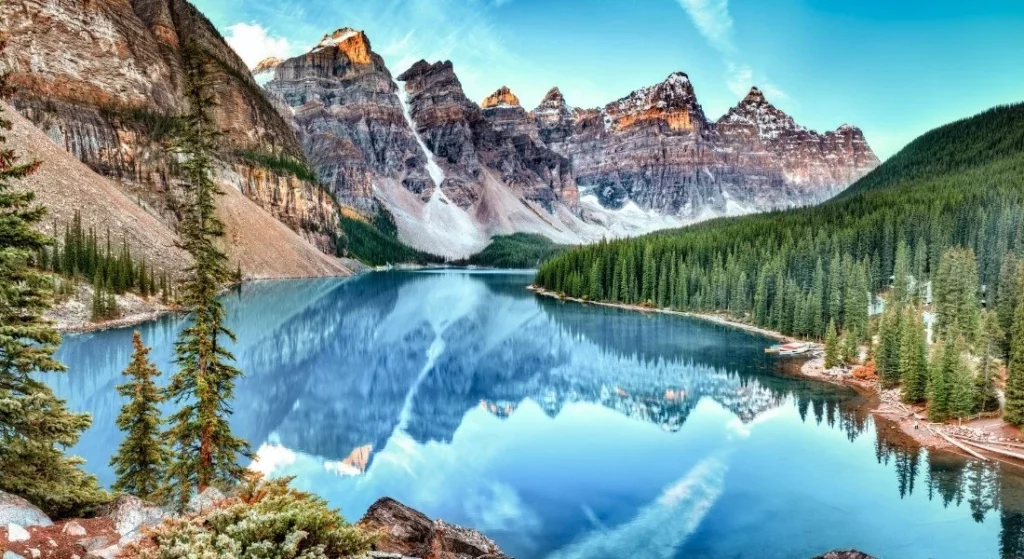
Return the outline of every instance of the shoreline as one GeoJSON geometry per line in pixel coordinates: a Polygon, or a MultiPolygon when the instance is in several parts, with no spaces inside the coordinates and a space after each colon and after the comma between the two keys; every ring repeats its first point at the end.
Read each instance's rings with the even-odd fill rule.
{"type": "MultiPolygon", "coordinates": [[[[790,374],[798,377],[850,388],[866,398],[865,409],[879,424],[881,431],[892,442],[905,446],[909,445],[956,454],[965,458],[999,462],[1024,468],[1024,442],[1021,438],[1020,431],[996,418],[981,418],[960,424],[928,422],[923,406],[911,406],[900,402],[899,390],[883,390],[876,380],[860,379],[847,372],[825,371],[823,357],[804,359],[790,374]],[[1000,445],[1022,445],[1018,451],[1000,445]],[[977,443],[999,451],[975,447],[977,443]]],[[[650,314],[654,313],[686,317],[745,331],[787,343],[798,342],[814,343],[726,318],[718,315],[684,312],[633,305],[591,301],[559,295],[531,284],[527,289],[536,295],[579,304],[600,306],[650,314]]]]}
{"type": "MultiPolygon", "coordinates": [[[[130,327],[157,320],[167,315],[180,313],[181,309],[175,306],[166,306],[159,302],[153,300],[156,296],[146,300],[132,294],[118,296],[119,306],[127,303],[138,307],[140,302],[145,310],[130,312],[117,318],[100,322],[93,322],[87,319],[79,320],[64,315],[82,311],[73,308],[77,302],[80,307],[85,304],[81,301],[72,300],[55,306],[46,317],[53,323],[55,329],[61,334],[82,334],[130,327]]],[[[224,289],[221,295],[226,294],[232,290],[244,285],[278,281],[326,279],[335,279],[342,280],[359,277],[374,272],[372,268],[364,267],[347,276],[330,275],[322,276],[300,276],[257,278],[246,279],[240,284],[235,284],[224,289]]],[[[91,297],[90,290],[86,299],[91,297]]]]}
{"type": "Polygon", "coordinates": [[[691,318],[713,323],[759,335],[786,343],[806,342],[797,338],[785,335],[778,332],[735,321],[719,315],[706,314],[677,311],[666,309],[616,303],[601,302],[562,296],[531,284],[526,289],[538,295],[562,301],[566,301],[580,304],[606,307],[651,314],[661,314],[691,318]]]}

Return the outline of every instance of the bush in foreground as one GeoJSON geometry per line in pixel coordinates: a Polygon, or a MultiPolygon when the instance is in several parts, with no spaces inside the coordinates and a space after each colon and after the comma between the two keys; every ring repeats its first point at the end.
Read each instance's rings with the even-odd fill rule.
{"type": "Polygon", "coordinates": [[[183,559],[197,557],[221,557],[263,559],[323,559],[356,556],[369,550],[373,540],[345,521],[337,511],[329,508],[323,499],[288,487],[293,478],[265,480],[253,472],[241,487],[236,497],[226,500],[208,512],[167,521],[144,539],[126,550],[125,556],[143,559],[183,559]]]}

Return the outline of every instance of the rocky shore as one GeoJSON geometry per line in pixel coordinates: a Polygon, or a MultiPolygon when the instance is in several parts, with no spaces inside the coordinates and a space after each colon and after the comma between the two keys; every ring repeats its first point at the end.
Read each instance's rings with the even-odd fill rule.
{"type": "MultiPolygon", "coordinates": [[[[149,530],[174,517],[162,509],[132,496],[122,495],[102,509],[94,518],[65,520],[55,523],[34,505],[16,496],[0,492],[0,547],[4,552],[2,559],[115,559],[144,538],[149,530]]],[[[374,535],[376,539],[371,551],[359,559],[510,559],[493,541],[477,531],[450,524],[442,520],[432,520],[423,514],[392,499],[385,497],[373,504],[356,526],[365,533],[374,535]]],[[[224,502],[225,496],[215,489],[209,489],[189,502],[187,514],[206,512],[224,502]]],[[[814,559],[874,559],[863,553],[851,550],[829,552],[814,559]]]]}

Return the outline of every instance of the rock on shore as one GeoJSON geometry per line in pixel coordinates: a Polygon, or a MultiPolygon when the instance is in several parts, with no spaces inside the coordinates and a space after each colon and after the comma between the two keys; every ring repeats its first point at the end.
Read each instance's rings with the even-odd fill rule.
{"type": "Polygon", "coordinates": [[[371,557],[386,557],[426,559],[508,559],[493,541],[476,531],[449,524],[441,520],[432,520],[421,513],[389,498],[382,498],[373,504],[357,526],[366,531],[379,534],[379,539],[374,545],[371,557]]]}

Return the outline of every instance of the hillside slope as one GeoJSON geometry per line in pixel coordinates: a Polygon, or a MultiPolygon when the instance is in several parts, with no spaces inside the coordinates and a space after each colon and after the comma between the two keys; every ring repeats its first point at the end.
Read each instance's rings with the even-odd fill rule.
{"type": "MultiPolygon", "coordinates": [[[[1,101],[0,110],[14,124],[8,138],[20,157],[42,161],[42,165],[37,173],[19,183],[36,194],[38,202],[48,208],[51,221],[45,226],[48,233],[54,220],[60,229],[73,218],[75,211],[80,211],[84,227],[93,228],[101,235],[109,228],[114,242],[126,239],[134,254],[143,258],[159,271],[177,274],[190,264],[190,257],[176,246],[177,236],[171,228],[126,194],[112,181],[97,174],[1,101]]],[[[218,209],[226,228],[226,251],[232,264],[240,264],[245,275],[252,278],[272,278],[351,275],[351,271],[338,260],[321,253],[234,188],[226,190],[218,202],[218,209]]]]}
{"type": "Polygon", "coordinates": [[[633,240],[618,241],[577,249],[552,259],[538,272],[539,286],[580,297],[661,306],[693,311],[727,311],[740,318],[787,333],[821,337],[830,319],[841,327],[851,322],[844,307],[861,314],[861,303],[847,298],[887,289],[901,245],[906,252],[912,277],[927,280],[937,271],[941,255],[948,247],[970,247],[977,257],[981,284],[992,286],[988,295],[998,297],[995,287],[1008,254],[1024,255],[1024,105],[1001,107],[928,133],[852,188],[850,193],[816,207],[755,216],[717,220],[689,229],[659,233],[633,240]]]}
{"type": "MultiPolygon", "coordinates": [[[[183,64],[196,50],[182,47],[194,44],[207,63],[216,124],[223,133],[218,146],[217,179],[221,186],[244,193],[251,201],[324,252],[333,254],[339,209],[329,194],[302,172],[307,166],[293,130],[263,95],[246,66],[209,21],[186,0],[124,0],[93,2],[23,0],[0,3],[0,27],[9,37],[9,47],[0,56],[0,67],[10,71],[10,82],[17,88],[11,103],[16,110],[99,175],[110,178],[131,198],[144,201],[158,218],[173,229],[179,220],[177,162],[166,149],[175,127],[174,117],[188,109],[183,92],[183,64]]],[[[260,230],[245,231],[244,236],[259,237],[260,230]]]]}
{"type": "Polygon", "coordinates": [[[975,116],[957,121],[928,132],[915,140],[881,166],[843,192],[844,197],[870,190],[896,185],[905,180],[937,177],[980,166],[984,166],[995,160],[1018,155],[1024,151],[1024,105],[998,107],[975,116]]]}

